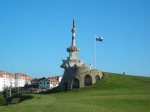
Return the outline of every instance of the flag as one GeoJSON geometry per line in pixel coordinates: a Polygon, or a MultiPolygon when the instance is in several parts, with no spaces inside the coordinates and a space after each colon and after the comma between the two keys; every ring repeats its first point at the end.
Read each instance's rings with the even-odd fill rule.
{"type": "Polygon", "coordinates": [[[96,41],[103,41],[103,37],[101,36],[97,36],[96,39],[96,41]]]}

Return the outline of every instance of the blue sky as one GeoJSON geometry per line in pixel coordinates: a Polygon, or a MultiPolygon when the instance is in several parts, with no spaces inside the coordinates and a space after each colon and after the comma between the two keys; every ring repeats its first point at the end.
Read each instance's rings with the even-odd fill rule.
{"type": "Polygon", "coordinates": [[[77,31],[77,38],[76,36],[77,46],[81,49],[78,55],[79,58],[83,60],[87,65],[92,64],[93,66],[94,58],[94,36],[101,34],[104,38],[104,42],[97,42],[96,45],[97,69],[108,72],[122,73],[125,72],[126,74],[137,75],[150,76],[150,0],[74,0],[76,1],[70,0],[0,0],[0,66],[0,70],[2,70],[14,73],[15,72],[19,72],[28,74],[34,77],[38,77],[55,75],[59,75],[63,74],[63,69],[59,67],[62,63],[62,59],[66,59],[70,55],[66,52],[66,48],[70,46],[71,42],[71,37],[72,19],[75,18],[77,31]]]}

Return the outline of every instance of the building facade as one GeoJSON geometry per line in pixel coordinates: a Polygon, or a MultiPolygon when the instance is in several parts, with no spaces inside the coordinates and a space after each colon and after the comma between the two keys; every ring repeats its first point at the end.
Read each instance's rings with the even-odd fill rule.
{"type": "Polygon", "coordinates": [[[55,76],[55,77],[41,78],[39,81],[39,89],[50,89],[54,88],[58,86],[62,78],[62,76],[55,76]]]}
{"type": "Polygon", "coordinates": [[[26,83],[27,84],[30,85],[31,83],[32,78],[29,76],[25,74],[17,73],[14,74],[2,71],[0,71],[0,91],[3,91],[4,89],[11,88],[20,87],[24,87],[26,83]]]}

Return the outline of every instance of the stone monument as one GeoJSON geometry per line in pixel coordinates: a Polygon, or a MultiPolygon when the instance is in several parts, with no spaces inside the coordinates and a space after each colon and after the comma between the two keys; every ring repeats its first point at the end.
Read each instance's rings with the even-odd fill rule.
{"type": "Polygon", "coordinates": [[[101,71],[94,69],[93,70],[90,64],[90,66],[86,66],[83,62],[83,61],[77,58],[77,54],[80,50],[81,49],[77,48],[76,43],[76,29],[75,22],[73,19],[73,27],[71,31],[72,33],[72,40],[71,45],[68,49],[67,47],[67,51],[69,54],[69,58],[68,56],[66,60],[62,60],[63,62],[61,66],[63,69],[64,67],[64,72],[62,80],[60,84],[59,85],[59,90],[62,91],[66,91],[71,90],[75,88],[81,88],[87,86],[89,86],[96,83],[96,81],[100,80],[102,77],[103,76],[101,71]]]}

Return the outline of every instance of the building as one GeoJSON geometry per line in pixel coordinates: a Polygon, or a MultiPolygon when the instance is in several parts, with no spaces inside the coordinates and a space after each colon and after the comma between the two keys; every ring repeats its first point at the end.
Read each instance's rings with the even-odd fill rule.
{"type": "Polygon", "coordinates": [[[48,77],[48,79],[56,79],[59,85],[60,81],[61,83],[62,77],[63,76],[54,76],[52,77],[48,77]]]}
{"type": "Polygon", "coordinates": [[[31,80],[31,86],[34,88],[47,89],[51,89],[58,86],[61,81],[62,77],[63,76],[52,76],[54,77],[50,77],[44,78],[46,77],[40,78],[36,78],[31,80]]]}
{"type": "Polygon", "coordinates": [[[47,77],[49,78],[44,78],[40,79],[39,84],[39,89],[51,89],[58,86],[59,82],[60,81],[55,78],[57,77],[47,77]]]}
{"type": "Polygon", "coordinates": [[[14,73],[16,81],[16,87],[24,87],[26,85],[24,84],[31,85],[31,80],[33,79],[29,76],[25,74],[19,73],[14,73]]]}
{"type": "Polygon", "coordinates": [[[73,19],[73,27],[71,31],[72,33],[72,40],[71,45],[68,49],[67,47],[67,51],[69,54],[69,58],[68,56],[66,60],[63,60],[63,62],[61,66],[61,68],[64,68],[64,72],[62,80],[60,84],[59,85],[59,91],[65,91],[70,90],[74,88],[80,88],[91,85],[96,83],[96,81],[101,79],[102,77],[103,76],[101,71],[94,69],[91,68],[91,66],[86,66],[82,60],[78,59],[77,54],[80,50],[81,49],[77,48],[76,43],[76,31],[75,22],[73,19]]]}
{"type": "Polygon", "coordinates": [[[26,83],[27,84],[30,85],[31,83],[31,79],[33,79],[29,76],[25,74],[17,73],[14,74],[2,71],[0,71],[0,91],[3,91],[4,89],[11,88],[20,87],[24,87],[26,83]]]}
{"type": "Polygon", "coordinates": [[[13,74],[6,72],[0,71],[0,91],[2,91],[6,88],[13,87],[11,88],[15,87],[15,76],[13,74]]]}
{"type": "Polygon", "coordinates": [[[39,88],[39,83],[40,79],[36,78],[35,78],[31,80],[31,86],[34,88],[39,88]]]}

